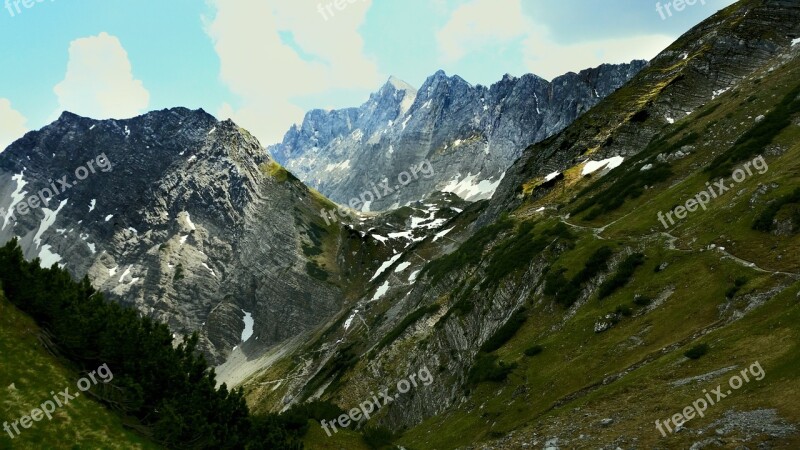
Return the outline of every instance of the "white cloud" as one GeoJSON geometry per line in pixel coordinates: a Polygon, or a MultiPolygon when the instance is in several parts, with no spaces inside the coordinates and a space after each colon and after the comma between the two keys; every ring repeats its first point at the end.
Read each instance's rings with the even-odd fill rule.
{"type": "Polygon", "coordinates": [[[98,35],[77,39],[71,42],[69,50],[69,60],[65,78],[53,88],[59,100],[59,109],[98,119],[115,118],[119,119],[132,117],[142,113],[149,103],[149,93],[144,87],[142,81],[134,79],[131,65],[126,52],[118,38],[103,32],[98,35]]]}
{"type": "Polygon", "coordinates": [[[524,13],[521,0],[474,0],[455,9],[446,24],[437,32],[437,41],[441,58],[447,63],[456,62],[473,52],[495,48],[521,40],[524,62],[527,70],[547,79],[572,71],[576,71],[606,63],[618,63],[629,62],[634,59],[651,59],[673,42],[674,38],[666,35],[650,34],[566,44],[557,43],[550,34],[548,28],[535,22],[524,13]]]}
{"type": "Polygon", "coordinates": [[[21,137],[28,131],[26,124],[27,119],[20,113],[13,109],[10,101],[5,98],[0,98],[0,153],[2,153],[12,142],[21,137]]]}
{"type": "Polygon", "coordinates": [[[235,108],[228,104],[222,106],[219,113],[222,118],[230,117],[240,125],[254,133],[265,145],[280,141],[291,124],[302,121],[304,111],[295,103],[299,97],[339,90],[375,89],[385,77],[380,74],[374,61],[363,54],[364,42],[358,31],[372,0],[346,1],[344,10],[333,9],[335,14],[325,19],[317,8],[320,3],[292,0],[211,0],[217,12],[206,28],[220,59],[222,81],[241,99],[241,105],[235,108]],[[281,35],[293,37],[294,46],[286,42],[281,35]]]}
{"type": "Polygon", "coordinates": [[[437,41],[441,54],[447,62],[457,61],[473,51],[499,44],[506,43],[512,40],[526,35],[531,24],[525,19],[520,0],[476,0],[470,3],[465,4],[455,10],[446,24],[437,34],[437,41]]]}

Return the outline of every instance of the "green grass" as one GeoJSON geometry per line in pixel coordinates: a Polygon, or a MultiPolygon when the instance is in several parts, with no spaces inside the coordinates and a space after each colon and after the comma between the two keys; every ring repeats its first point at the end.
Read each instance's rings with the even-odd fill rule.
{"type": "MultiPolygon", "coordinates": [[[[41,331],[34,321],[8,302],[0,290],[0,393],[0,411],[1,421],[13,422],[24,415],[28,415],[43,402],[51,398],[50,391],[60,391],[69,387],[73,393],[77,391],[76,382],[82,377],[44,350],[39,340],[41,331]]],[[[12,440],[5,431],[0,436],[0,449],[53,449],[64,448],[153,449],[162,448],[125,428],[121,418],[90,398],[81,396],[56,410],[51,421],[45,419],[35,423],[28,429],[20,428],[21,434],[12,440]]]]}

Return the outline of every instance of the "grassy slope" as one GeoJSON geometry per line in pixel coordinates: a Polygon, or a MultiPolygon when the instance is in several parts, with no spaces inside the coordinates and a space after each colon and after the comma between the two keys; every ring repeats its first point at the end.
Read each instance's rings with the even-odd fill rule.
{"type": "MultiPolygon", "coordinates": [[[[49,391],[61,391],[68,386],[73,394],[80,375],[66,368],[40,345],[37,337],[39,330],[35,322],[8,302],[0,290],[0,394],[0,421],[14,421],[25,415],[50,397],[49,391]]],[[[82,449],[95,448],[118,449],[153,449],[160,448],[124,427],[119,417],[88,397],[79,397],[57,410],[52,421],[35,422],[31,428],[22,430],[21,435],[12,440],[4,430],[0,436],[0,449],[82,449]]]]}
{"type": "MultiPolygon", "coordinates": [[[[684,120],[686,129],[673,140],[692,130],[702,135],[692,155],[673,163],[674,177],[617,210],[589,222],[573,217],[569,222],[584,227],[605,227],[602,244],[643,251],[648,258],[628,285],[600,303],[595,294],[564,323],[564,311],[537,295],[531,320],[497,353],[502,360],[520,363],[505,383],[483,383],[454,411],[430,419],[407,433],[399,442],[408,448],[453,448],[503,436],[514,430],[538,433],[540,446],[547,437],[577,438],[570,431],[579,430],[587,435],[585,443],[572,440],[567,448],[593,447],[627,435],[621,446],[687,448],[693,442],[714,436],[714,429],[701,435],[684,432],[663,439],[654,426],[654,420],[667,418],[730,377],[732,373],[674,388],[670,382],[734,365],[743,368],[758,360],[767,374],[765,380],[750,383],[708,411],[706,417],[688,422],[687,429],[696,431],[721,418],[729,410],[746,411],[762,408],[776,408],[780,417],[792,423],[800,423],[800,406],[796,401],[800,387],[800,321],[797,293],[800,285],[787,276],[754,270],[707,248],[709,244],[723,245],[733,254],[770,271],[800,272],[800,237],[759,233],[749,228],[767,201],[799,186],[800,127],[792,124],[774,141],[787,151],[779,156],[766,156],[770,169],[765,175],[754,174],[722,197],[711,202],[708,212],[695,212],[668,232],[677,237],[676,250],[671,250],[655,213],[682,203],[704,188],[707,177],[700,170],[754,124],[755,117],[768,111],[800,80],[800,65],[794,64],[753,78],[705,107],[721,104],[711,115],[694,120],[701,110],[684,120]],[[633,294],[664,295],[670,297],[651,311],[634,306],[634,317],[624,319],[609,331],[598,335],[592,329],[598,318],[621,305],[632,305],[633,294]],[[745,310],[748,299],[780,286],[781,292],[730,325],[719,322],[731,317],[720,310],[745,310]],[[709,343],[711,352],[696,362],[683,357],[683,352],[697,343],[709,343]],[[759,184],[779,184],[752,208],[750,199],[759,184]],[[733,301],[726,300],[725,291],[742,275],[749,280],[733,301]],[[531,358],[523,356],[523,350],[533,344],[544,345],[544,353],[531,358]],[[606,416],[615,420],[609,428],[598,425],[606,416]],[[667,269],[656,274],[654,267],[668,261],[667,269]],[[615,380],[607,378],[623,372],[627,374],[615,380]]],[[[577,271],[600,242],[591,229],[573,229],[581,236],[575,249],[562,255],[555,265],[572,268],[568,276],[577,271]]],[[[582,199],[570,204],[571,196],[591,182],[584,180],[565,190],[558,188],[541,200],[522,206],[516,216],[543,220],[533,212],[540,206],[566,205],[569,211],[582,199]]],[[[772,442],[775,448],[799,448],[800,436],[772,442]]],[[[685,125],[679,121],[666,132],[685,125]]]]}

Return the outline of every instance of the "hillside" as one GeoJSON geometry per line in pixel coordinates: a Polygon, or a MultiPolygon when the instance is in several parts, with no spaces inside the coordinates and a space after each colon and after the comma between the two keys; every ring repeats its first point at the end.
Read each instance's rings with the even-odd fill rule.
{"type": "MultiPolygon", "coordinates": [[[[82,376],[51,355],[42,344],[42,331],[35,322],[7,301],[0,290],[0,385],[3,392],[0,410],[3,420],[11,424],[50,398],[49,392],[74,386],[82,376]]],[[[35,422],[30,429],[19,428],[22,432],[12,439],[5,431],[0,436],[0,449],[89,448],[76,443],[93,443],[91,448],[126,449],[161,449],[125,427],[122,419],[92,399],[85,397],[76,399],[54,413],[52,421],[35,422]]]]}
{"type": "Polygon", "coordinates": [[[556,136],[528,148],[509,171],[493,200],[475,203],[445,225],[448,239],[416,242],[374,282],[356,308],[321,328],[311,340],[245,383],[250,404],[265,410],[281,410],[287,402],[321,397],[347,409],[422,367],[429,367],[436,381],[398,397],[369,420],[369,426],[383,425],[396,432],[395,442],[406,448],[433,449],[468,448],[795,448],[800,445],[798,397],[798,297],[799,281],[797,200],[800,121],[800,6],[793,2],[752,0],[737,3],[689,31],[628,83],[556,136]],[[749,380],[675,433],[662,434],[656,426],[735,376],[750,374],[749,380]],[[726,191],[699,195],[722,177],[726,191]]]}

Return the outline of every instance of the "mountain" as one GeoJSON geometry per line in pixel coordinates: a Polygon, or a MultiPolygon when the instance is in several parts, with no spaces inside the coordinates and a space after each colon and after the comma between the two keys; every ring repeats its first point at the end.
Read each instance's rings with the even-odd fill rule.
{"type": "Polygon", "coordinates": [[[428,78],[419,90],[393,77],[365,103],[358,108],[326,111],[314,110],[308,113],[300,126],[293,126],[286,134],[281,144],[270,146],[269,150],[276,160],[304,181],[337,203],[349,205],[352,199],[362,200],[352,205],[357,209],[377,211],[398,207],[423,198],[437,190],[453,192],[467,200],[474,201],[489,198],[509,167],[529,144],[540,141],[561,130],[631,78],[645,66],[645,61],[634,61],[629,64],[607,65],[557,77],[550,82],[530,73],[519,78],[508,75],[490,87],[474,86],[457,76],[448,77],[442,70],[428,78]],[[410,173],[423,162],[429,162],[431,175],[415,176],[408,183],[403,173],[410,173]],[[389,181],[372,196],[373,186],[381,184],[385,180],[389,181]]]}
{"type": "Polygon", "coordinates": [[[340,239],[338,227],[327,227],[318,212],[333,205],[304,186],[267,156],[255,138],[230,121],[220,122],[204,112],[177,108],[155,112],[128,120],[94,120],[65,113],[52,125],[25,135],[0,155],[0,205],[6,212],[0,227],[0,243],[17,235],[27,258],[40,257],[46,267],[57,262],[79,278],[88,275],[94,285],[116,300],[170,326],[177,334],[198,330],[202,333],[202,347],[213,361],[222,362],[229,351],[241,343],[246,326],[254,339],[247,344],[255,349],[271,345],[311,328],[339,309],[343,301],[335,255],[330,249],[340,239]]]}
{"type": "Polygon", "coordinates": [[[800,385],[798,368],[800,247],[800,182],[800,3],[784,0],[744,0],[720,11],[685,34],[627,83],[557,134],[527,148],[509,169],[492,200],[473,203],[446,224],[446,237],[415,242],[366,287],[361,299],[314,332],[312,337],[243,381],[250,403],[263,411],[279,411],[308,400],[328,401],[347,411],[378,402],[379,409],[357,420],[360,427],[386,427],[391,441],[406,448],[468,449],[545,448],[797,448],[800,443],[800,410],[793,398],[800,385]],[[433,382],[400,386],[426,369],[433,382]]]}

